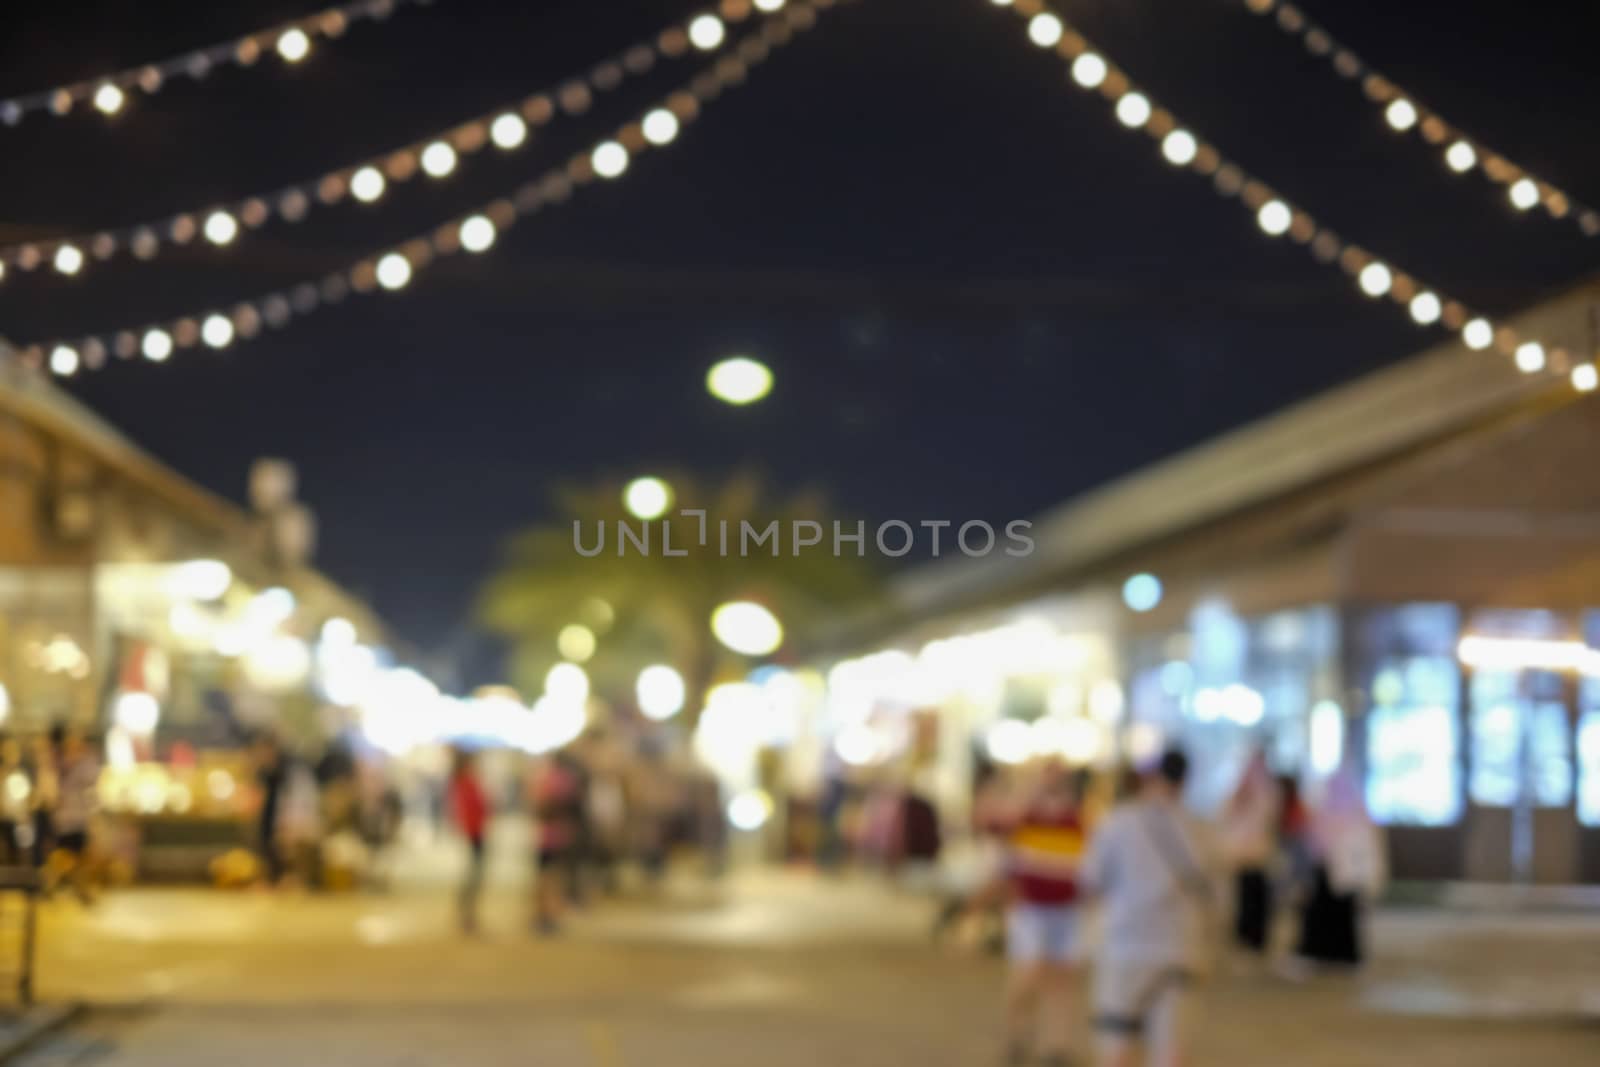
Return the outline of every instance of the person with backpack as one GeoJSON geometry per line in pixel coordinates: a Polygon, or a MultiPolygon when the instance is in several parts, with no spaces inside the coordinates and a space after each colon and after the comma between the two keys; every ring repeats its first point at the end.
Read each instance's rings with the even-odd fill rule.
{"type": "Polygon", "coordinates": [[[1215,920],[1222,893],[1216,877],[1220,867],[1209,834],[1185,814],[1180,800],[1190,764],[1183,752],[1171,750],[1142,779],[1135,798],[1110,813],[1094,836],[1082,872],[1083,885],[1102,907],[1102,938],[1095,963],[1093,1018],[1100,1067],[1131,1067],[1142,1043],[1149,1067],[1178,1067],[1188,1060],[1197,986],[1211,967],[1215,920]]]}

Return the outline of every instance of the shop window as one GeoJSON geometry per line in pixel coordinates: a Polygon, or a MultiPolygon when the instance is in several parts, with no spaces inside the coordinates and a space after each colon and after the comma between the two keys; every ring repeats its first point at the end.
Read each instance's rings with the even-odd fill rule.
{"type": "Polygon", "coordinates": [[[1373,817],[1381,823],[1396,825],[1443,826],[1456,822],[1461,815],[1460,735],[1457,698],[1459,675],[1455,659],[1443,656],[1428,656],[1386,661],[1375,674],[1371,688],[1374,705],[1368,716],[1367,773],[1367,798],[1373,817]]]}
{"type": "Polygon", "coordinates": [[[1580,780],[1577,802],[1577,813],[1580,824],[1586,827],[1600,828],[1600,708],[1591,707],[1580,716],[1577,737],[1577,746],[1580,780]]]}

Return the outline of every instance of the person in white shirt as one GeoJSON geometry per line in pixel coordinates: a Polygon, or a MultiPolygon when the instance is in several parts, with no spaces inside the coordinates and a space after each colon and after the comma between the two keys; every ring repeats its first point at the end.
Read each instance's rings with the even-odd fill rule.
{"type": "Polygon", "coordinates": [[[1188,1053],[1196,987],[1210,968],[1219,889],[1216,878],[1220,866],[1208,834],[1184,813],[1180,800],[1189,762],[1182,752],[1170,751],[1142,779],[1137,797],[1109,814],[1094,836],[1080,877],[1101,908],[1102,936],[1094,967],[1093,1022],[1101,1067],[1131,1067],[1141,1041],[1150,1067],[1181,1067],[1188,1053]]]}

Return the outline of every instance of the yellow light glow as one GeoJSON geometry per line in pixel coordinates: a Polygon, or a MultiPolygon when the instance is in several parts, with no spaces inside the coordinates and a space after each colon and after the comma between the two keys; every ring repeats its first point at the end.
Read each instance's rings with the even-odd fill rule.
{"type": "Polygon", "coordinates": [[[83,253],[76,246],[69,244],[63,244],[57,250],[53,258],[53,265],[58,272],[70,276],[76,275],[81,269],[84,263],[83,253]]]}
{"type": "Polygon", "coordinates": [[[636,695],[640,712],[646,717],[656,721],[663,721],[679,713],[684,705],[686,693],[685,683],[680,673],[670,666],[657,664],[645,667],[640,673],[636,683],[636,695]]]}
{"type": "Polygon", "coordinates": [[[1391,270],[1383,263],[1374,262],[1366,265],[1361,271],[1358,277],[1358,284],[1364,293],[1373,297],[1381,297],[1389,291],[1393,280],[1391,270]]]}
{"type": "Polygon", "coordinates": [[[208,215],[204,224],[204,232],[206,239],[215,245],[224,246],[232,242],[238,234],[238,226],[236,221],[227,211],[217,210],[208,215]]]}
{"type": "Polygon", "coordinates": [[[1129,92],[1121,97],[1117,104],[1116,113],[1118,120],[1125,126],[1136,129],[1142,127],[1149,119],[1152,113],[1152,108],[1147,98],[1138,92],[1129,92]]]}
{"type": "Polygon", "coordinates": [[[93,104],[98,110],[107,115],[114,115],[121,110],[125,102],[125,93],[116,85],[108,82],[100,86],[96,91],[93,98],[93,104]]]}
{"type": "Polygon", "coordinates": [[[1258,225],[1268,235],[1279,236],[1287,232],[1292,222],[1292,211],[1282,200],[1273,199],[1262,205],[1257,214],[1258,225]]]}
{"type": "Polygon", "coordinates": [[[510,150],[521,146],[526,140],[527,128],[523,119],[515,113],[507,112],[496,117],[490,125],[490,137],[494,144],[501,149],[510,150]]]}
{"type": "Polygon", "coordinates": [[[1539,342],[1531,341],[1524,343],[1517,348],[1514,356],[1516,365],[1523,373],[1532,374],[1543,370],[1546,365],[1546,354],[1543,346],[1539,342]]]}
{"type": "Polygon", "coordinates": [[[224,315],[217,313],[213,313],[206,318],[202,324],[201,335],[203,342],[208,346],[215,349],[219,349],[229,344],[234,336],[234,329],[231,319],[224,315]]]}
{"type": "Polygon", "coordinates": [[[1583,363],[1574,368],[1571,373],[1571,381],[1574,388],[1581,392],[1594,392],[1600,385],[1600,369],[1593,363],[1583,363]]]}
{"type": "Polygon", "coordinates": [[[435,141],[426,146],[420,157],[420,164],[425,173],[434,178],[441,178],[449,175],[455,169],[457,158],[455,151],[450,145],[442,141],[435,141]]]}
{"type": "Polygon", "coordinates": [[[669,484],[658,477],[645,476],[634,479],[626,485],[623,495],[624,506],[633,517],[647,521],[659,518],[672,506],[673,493],[669,484]]]}
{"type": "Polygon", "coordinates": [[[1464,140],[1458,140],[1450,145],[1445,154],[1447,166],[1456,173],[1464,173],[1470,170],[1477,164],[1477,154],[1471,144],[1464,140]]]}
{"type": "Polygon", "coordinates": [[[1390,102],[1385,112],[1386,121],[1394,130],[1403,132],[1414,126],[1418,120],[1418,113],[1414,105],[1403,97],[1390,102]]]}
{"type": "Polygon", "coordinates": [[[1053,14],[1046,12],[1035,15],[1029,22],[1028,33],[1031,41],[1043,49],[1053,47],[1062,39],[1064,28],[1061,20],[1053,14]]]}
{"type": "Polygon", "coordinates": [[[755,0],[755,7],[760,10],[766,13],[772,13],[780,10],[785,6],[786,0],[755,0]]]}
{"type": "Polygon", "coordinates": [[[707,376],[707,390],[715,397],[731,405],[742,406],[757,402],[769,394],[773,386],[773,374],[763,363],[750,358],[741,356],[722,360],[709,369],[707,376]]]}
{"type": "Polygon", "coordinates": [[[155,730],[160,716],[160,706],[152,695],[142,692],[122,691],[114,698],[112,712],[113,721],[116,726],[135,736],[147,736],[155,730]]]}
{"type": "Polygon", "coordinates": [[[1103,83],[1108,73],[1107,63],[1101,56],[1092,52],[1086,52],[1077,57],[1071,68],[1071,76],[1076,83],[1084,88],[1093,89],[1103,83]]]}
{"type": "Polygon", "coordinates": [[[1409,310],[1412,317],[1419,325],[1430,325],[1438,321],[1442,313],[1442,304],[1440,298],[1429,290],[1418,294],[1410,301],[1409,310]]]}
{"type": "Polygon", "coordinates": [[[1532,179],[1522,178],[1511,185],[1508,191],[1508,195],[1511,202],[1518,210],[1528,210],[1537,205],[1540,199],[1540,194],[1538,186],[1532,179]]]}
{"type": "Polygon", "coordinates": [[[474,215],[463,221],[459,230],[459,237],[463,248],[472,253],[480,253],[492,246],[496,237],[496,229],[492,221],[482,215],[474,215]]]}
{"type": "Polygon", "coordinates": [[[73,375],[78,369],[80,364],[79,355],[75,349],[67,345],[58,345],[52,350],[49,363],[51,371],[59,376],[66,377],[73,375]]]}
{"type": "Polygon", "coordinates": [[[1469,349],[1482,351],[1487,348],[1493,343],[1494,335],[1493,327],[1488,320],[1480,317],[1470,320],[1464,327],[1462,331],[1463,341],[1469,349]]]}
{"type": "Polygon", "coordinates": [[[595,635],[588,627],[575,623],[564,626],[558,634],[557,646],[560,653],[565,659],[575,663],[586,663],[595,653],[597,643],[595,635]]]}
{"type": "Polygon", "coordinates": [[[629,155],[627,149],[616,141],[604,141],[592,151],[591,160],[595,172],[603,178],[614,179],[625,172],[629,163],[629,155]]]}
{"type": "Polygon", "coordinates": [[[223,561],[211,559],[198,559],[182,563],[173,567],[166,581],[166,588],[170,596],[201,601],[211,601],[222,597],[233,583],[232,569],[223,561]]]}
{"type": "Polygon", "coordinates": [[[412,268],[406,257],[398,253],[388,253],[379,260],[376,266],[376,279],[383,288],[392,291],[402,288],[411,280],[412,268]]]}
{"type": "Polygon", "coordinates": [[[363,203],[372,203],[379,199],[386,191],[386,180],[383,174],[378,168],[368,165],[360,168],[352,176],[350,182],[350,192],[355,199],[363,203]]]}
{"type": "Polygon", "coordinates": [[[647,113],[642,122],[642,131],[646,139],[653,145],[661,146],[671,143],[676,137],[680,128],[679,121],[674,113],[664,108],[659,108],[647,113]]]}
{"type": "Polygon", "coordinates": [[[145,333],[141,345],[141,351],[146,358],[154,362],[162,362],[169,358],[173,350],[173,339],[166,331],[159,328],[152,328],[145,333]]]}
{"type": "Polygon", "coordinates": [[[710,14],[703,14],[693,19],[689,26],[689,39],[696,48],[706,51],[714,49],[721,45],[726,36],[724,24],[717,16],[710,14]]]}
{"type": "Polygon", "coordinates": [[[280,36],[276,45],[277,51],[284,60],[291,63],[298,63],[308,55],[311,43],[307,34],[297,27],[290,29],[280,36]]]}
{"type": "Polygon", "coordinates": [[[1185,166],[1194,160],[1198,151],[1198,144],[1193,135],[1186,130],[1178,129],[1167,134],[1162,143],[1162,151],[1165,158],[1174,165],[1185,166]]]}
{"type": "Polygon", "coordinates": [[[783,642],[783,629],[778,619],[765,606],[749,601],[736,601],[721,605],[712,613],[711,624],[712,632],[723,645],[733,651],[748,656],[766,656],[777,650],[783,642]]]}
{"type": "Polygon", "coordinates": [[[774,802],[769,793],[759,789],[745,789],[734,795],[728,802],[726,809],[726,815],[729,822],[735,829],[746,832],[753,832],[758,830],[768,822],[774,810],[774,802]]]}

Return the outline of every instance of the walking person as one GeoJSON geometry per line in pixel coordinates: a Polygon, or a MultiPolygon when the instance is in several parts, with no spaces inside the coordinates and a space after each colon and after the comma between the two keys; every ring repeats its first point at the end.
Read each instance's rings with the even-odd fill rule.
{"type": "Polygon", "coordinates": [[[574,760],[565,753],[558,753],[534,766],[529,788],[535,823],[536,865],[533,926],[537,933],[547,936],[558,934],[576,869],[580,861],[579,852],[584,821],[584,779],[574,760]]]}
{"type": "Polygon", "coordinates": [[[458,918],[461,931],[467,935],[475,935],[479,929],[479,904],[484,877],[485,857],[485,836],[490,813],[490,807],[487,794],[478,775],[474,753],[459,748],[454,752],[452,770],[447,789],[447,806],[452,823],[468,847],[467,867],[458,895],[458,918]]]}
{"type": "Polygon", "coordinates": [[[45,870],[56,843],[54,816],[59,797],[59,781],[57,756],[49,735],[37,735],[32,744],[32,790],[30,801],[33,822],[31,846],[34,866],[41,871],[45,870]]]}
{"type": "Polygon", "coordinates": [[[288,778],[287,760],[275,736],[265,732],[256,739],[253,755],[260,798],[257,822],[257,846],[262,864],[264,883],[267,887],[276,887],[282,880],[286,871],[279,837],[279,825],[288,778]]]}
{"type": "Polygon", "coordinates": [[[1224,812],[1222,824],[1223,846],[1234,871],[1234,940],[1237,946],[1258,959],[1265,959],[1270,945],[1274,911],[1271,868],[1276,851],[1280,801],[1280,790],[1272,775],[1265,751],[1257,750],[1252,756],[1224,812]]]}
{"type": "Polygon", "coordinates": [[[90,835],[91,823],[97,809],[100,766],[83,734],[79,730],[56,727],[51,732],[52,747],[56,750],[59,781],[59,793],[54,813],[54,827],[57,850],[65,856],[67,865],[61,876],[85,905],[94,901],[91,889],[94,866],[90,835]]]}
{"type": "Polygon", "coordinates": [[[1007,828],[1006,866],[1012,894],[1006,925],[1010,969],[1006,998],[1007,1062],[1018,1065],[1029,1063],[1035,1050],[1042,1067],[1065,1067],[1068,1061],[1072,1019],[1077,1009],[1078,869],[1084,850],[1085,836],[1079,813],[1079,798],[1066,766],[1052,761],[1043,767],[1037,783],[1007,828]]]}
{"type": "Polygon", "coordinates": [[[1181,1067],[1188,1059],[1196,987],[1210,967],[1214,905],[1220,894],[1214,880],[1217,865],[1205,832],[1182,812],[1181,797],[1189,766],[1185,754],[1174,750],[1163,755],[1154,770],[1144,775],[1135,799],[1112,812],[1094,836],[1083,872],[1085,887],[1101,901],[1104,932],[1095,963],[1093,1021],[1100,1067],[1132,1067],[1141,1044],[1148,1067],[1181,1067]]]}
{"type": "Polygon", "coordinates": [[[1364,904],[1380,895],[1386,880],[1386,855],[1382,832],[1369,816],[1355,767],[1347,762],[1329,781],[1321,807],[1311,816],[1310,838],[1313,857],[1310,891],[1303,910],[1297,956],[1309,966],[1351,968],[1359,967],[1364,957],[1361,932],[1361,918],[1364,904]]]}
{"type": "Polygon", "coordinates": [[[14,735],[0,735],[0,863],[9,866],[26,866],[34,831],[31,799],[33,792],[32,778],[24,762],[23,745],[14,735]]]}

